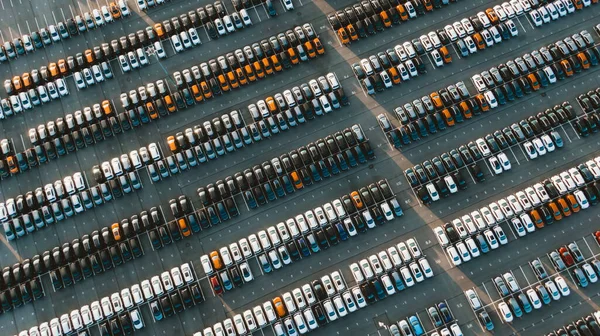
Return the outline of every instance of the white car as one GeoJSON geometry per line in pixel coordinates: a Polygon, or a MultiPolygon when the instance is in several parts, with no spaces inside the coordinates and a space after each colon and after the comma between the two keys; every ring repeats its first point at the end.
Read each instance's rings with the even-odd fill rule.
{"type": "Polygon", "coordinates": [[[511,169],[511,165],[510,161],[505,153],[501,153],[496,156],[496,157],[500,163],[501,166],[504,171],[510,170],[511,169]]]}
{"type": "Polygon", "coordinates": [[[561,172],[559,175],[560,177],[567,189],[571,191],[572,190],[576,188],[576,183],[572,175],[565,171],[566,172],[561,172]]]}
{"type": "Polygon", "coordinates": [[[455,246],[463,262],[467,262],[471,260],[471,256],[464,242],[458,242],[455,246]]]}
{"type": "Polygon", "coordinates": [[[497,175],[502,173],[503,171],[502,167],[499,161],[496,157],[490,157],[488,160],[491,167],[494,173],[495,174],[497,175]]]}
{"type": "Polygon", "coordinates": [[[113,307],[109,298],[110,297],[103,297],[100,302],[102,310],[102,312],[105,317],[109,317],[113,315],[113,307]]]}
{"type": "Polygon", "coordinates": [[[581,209],[587,209],[589,206],[590,205],[584,193],[580,190],[576,190],[574,193],[574,195],[576,199],[578,204],[580,205],[581,209]]]}
{"type": "Polygon", "coordinates": [[[506,303],[504,302],[502,302],[498,304],[498,308],[501,315],[505,322],[509,323],[513,321],[513,315],[510,309],[506,303]]]}
{"type": "Polygon", "coordinates": [[[149,280],[145,280],[141,282],[141,286],[142,292],[146,300],[149,300],[153,298],[154,297],[154,293],[152,289],[152,286],[149,280]]]}
{"type": "Polygon", "coordinates": [[[576,168],[572,168],[568,170],[568,171],[576,185],[579,187],[584,186],[586,183],[581,174],[576,168]]]}
{"type": "Polygon", "coordinates": [[[372,278],[374,275],[373,269],[371,267],[367,259],[363,259],[359,261],[359,265],[364,275],[367,279],[372,278]]]}
{"type": "Polygon", "coordinates": [[[498,240],[497,240],[495,235],[494,234],[491,230],[488,230],[484,231],[484,237],[485,237],[488,244],[492,250],[495,249],[497,249],[499,246],[498,240]]]}
{"type": "Polygon", "coordinates": [[[562,296],[567,296],[570,294],[570,290],[569,287],[564,279],[560,276],[559,276],[554,279],[554,280],[562,296]]]}
{"type": "Polygon", "coordinates": [[[462,262],[461,258],[458,253],[455,247],[454,246],[450,246],[446,248],[446,251],[448,255],[452,261],[455,266],[458,266],[463,263],[462,262]]]}
{"type": "Polygon", "coordinates": [[[473,289],[469,289],[465,291],[465,295],[468,299],[470,304],[474,310],[477,310],[481,308],[482,306],[481,302],[473,289]]]}
{"type": "Polygon", "coordinates": [[[504,245],[508,243],[508,239],[503,230],[500,226],[495,226],[493,229],[493,230],[497,237],[501,245],[504,245]]]}
{"type": "Polygon", "coordinates": [[[458,192],[458,190],[455,182],[453,177],[450,175],[448,175],[444,177],[444,181],[446,184],[450,193],[453,194],[457,192],[458,192]]]}
{"type": "Polygon", "coordinates": [[[476,258],[477,257],[480,255],[480,251],[477,245],[474,240],[475,239],[468,237],[464,242],[468,250],[472,257],[476,258]]]}
{"type": "Polygon", "coordinates": [[[180,266],[180,267],[183,278],[186,283],[190,283],[194,281],[194,276],[192,272],[192,270],[189,264],[187,263],[185,263],[180,266]]]}
{"type": "Polygon", "coordinates": [[[136,285],[131,286],[131,290],[132,298],[136,305],[138,305],[142,303],[144,301],[144,297],[141,289],[139,284],[134,284],[136,285]]]}
{"type": "Polygon", "coordinates": [[[429,278],[433,276],[434,274],[427,259],[426,258],[422,258],[418,260],[418,263],[422,271],[426,278],[429,278]]]}
{"type": "Polygon", "coordinates": [[[91,325],[94,321],[90,307],[87,305],[83,305],[79,310],[80,314],[83,324],[87,326],[91,325]]]}
{"type": "Polygon", "coordinates": [[[438,226],[433,229],[435,235],[438,241],[442,247],[446,247],[449,243],[449,239],[447,237],[443,229],[442,228],[438,226]]]}
{"type": "Polygon", "coordinates": [[[432,201],[438,201],[440,198],[439,194],[436,189],[433,183],[429,183],[426,185],[426,189],[432,201]]]}
{"type": "Polygon", "coordinates": [[[200,261],[202,265],[204,272],[208,275],[212,274],[213,273],[213,269],[212,264],[208,255],[203,255],[200,257],[200,261]]]}
{"type": "Polygon", "coordinates": [[[538,309],[542,307],[542,303],[538,295],[534,289],[530,289],[528,290],[527,290],[526,294],[534,309],[538,309]]]}

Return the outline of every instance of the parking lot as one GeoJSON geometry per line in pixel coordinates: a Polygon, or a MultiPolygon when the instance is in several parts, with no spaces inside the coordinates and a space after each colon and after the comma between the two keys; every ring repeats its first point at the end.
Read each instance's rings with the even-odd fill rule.
{"type": "MultiPolygon", "coordinates": [[[[463,168],[468,188],[424,207],[404,175],[404,170],[568,100],[579,116],[584,114],[575,97],[600,86],[597,66],[438,133],[429,135],[399,150],[391,147],[376,118],[382,112],[398,127],[393,109],[461,80],[472,93],[478,92],[469,79],[472,75],[585,29],[600,43],[600,38],[594,31],[600,9],[596,4],[537,28],[526,15],[514,19],[520,35],[465,58],[451,45],[452,63],[438,68],[427,62],[428,73],[370,96],[364,94],[349,65],[399,43],[410,40],[502,2],[460,1],[342,47],[325,15],[354,3],[348,0],[320,1],[293,1],[295,9],[286,11],[280,1],[273,1],[278,16],[270,17],[262,4],[248,11],[254,25],[212,41],[202,27],[198,28],[202,44],[178,54],[165,39],[166,59],[149,56],[150,65],[122,74],[116,61],[111,62],[114,78],[78,91],[72,78],[66,81],[71,95],[0,121],[0,139],[11,139],[17,151],[30,147],[27,130],[106,99],[122,110],[118,95],[138,87],[304,23],[311,23],[327,51],[313,60],[129,131],[76,151],[0,182],[0,202],[77,172],[85,174],[88,187],[96,184],[91,180],[92,166],[156,142],[164,156],[170,155],[166,137],[235,110],[246,111],[248,104],[334,71],[349,100],[350,105],[242,149],[153,183],[144,168],[137,173],[144,188],[9,242],[3,236],[0,251],[1,267],[6,267],[154,207],[160,207],[165,222],[175,221],[168,208],[169,200],[186,194],[196,212],[202,209],[196,190],[356,124],[360,125],[377,158],[251,210],[241,194],[233,198],[241,214],[156,250],[145,232],[138,236],[144,256],[56,292],[48,276],[41,276],[45,297],[0,315],[0,334],[13,335],[187,262],[192,263],[206,301],[161,321],[155,321],[149,308],[140,308],[146,327],[138,333],[145,335],[180,334],[191,335],[337,269],[350,284],[354,284],[348,265],[414,236],[429,261],[436,276],[415,287],[370,305],[312,332],[318,336],[348,332],[358,335],[388,335],[389,325],[416,314],[427,333],[435,329],[425,309],[444,301],[466,335],[486,334],[463,292],[474,287],[495,325],[494,334],[545,334],[596,309],[600,290],[597,283],[583,289],[576,286],[570,272],[562,272],[572,294],[507,324],[495,312],[500,296],[490,279],[511,270],[522,290],[536,285],[539,281],[528,263],[538,257],[552,278],[556,273],[546,254],[575,240],[586,258],[598,258],[600,248],[591,234],[598,229],[599,209],[596,205],[519,239],[509,224],[502,224],[510,244],[455,268],[447,258],[431,229],[597,156],[598,134],[580,137],[569,121],[555,128],[565,141],[565,146],[531,161],[520,143],[505,150],[513,169],[496,175],[486,159],[478,161],[487,178],[480,184],[463,168]],[[218,297],[202,272],[200,256],[363,187],[386,178],[404,211],[404,216],[269,274],[263,274],[260,263],[249,263],[256,279],[218,297]]],[[[198,2],[175,0],[140,13],[133,0],[128,2],[133,15],[0,65],[0,74],[4,80],[197,8],[198,2]]],[[[4,0],[0,2],[0,41],[17,35],[98,5],[90,2],[4,0]]],[[[260,329],[263,335],[276,334],[271,326],[260,329]]],[[[234,12],[231,2],[224,1],[227,12],[234,12]]],[[[88,334],[99,335],[99,329],[94,325],[88,334]]],[[[253,119],[244,115],[247,124],[253,119]]]]}

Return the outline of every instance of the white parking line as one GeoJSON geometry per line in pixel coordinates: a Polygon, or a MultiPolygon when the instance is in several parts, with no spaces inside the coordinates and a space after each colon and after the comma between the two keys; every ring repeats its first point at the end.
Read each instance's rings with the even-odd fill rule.
{"type": "Polygon", "coordinates": [[[527,31],[522,24],[522,23],[519,16],[517,16],[516,19],[521,27],[522,27],[523,31],[524,32],[526,32],[527,31]]]}

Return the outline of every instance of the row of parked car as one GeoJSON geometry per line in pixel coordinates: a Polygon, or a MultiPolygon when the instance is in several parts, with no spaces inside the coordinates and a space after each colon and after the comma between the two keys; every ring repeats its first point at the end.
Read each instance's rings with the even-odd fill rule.
{"type": "Polygon", "coordinates": [[[187,69],[173,73],[174,80],[180,89],[193,90],[193,96],[202,95],[206,99],[213,95],[221,94],[219,92],[234,89],[288,68],[301,62],[307,61],[325,53],[325,50],[311,24],[307,23],[271,37],[236,50],[187,69]]]}
{"type": "MultiPolygon", "coordinates": [[[[461,57],[468,57],[469,55],[501,43],[505,40],[518,36],[518,28],[512,19],[506,20],[494,20],[494,17],[481,11],[477,15],[457,21],[452,24],[447,25],[442,29],[437,30],[437,32],[431,32],[426,35],[421,36],[420,41],[423,47],[431,49],[433,44],[434,46],[442,44],[445,46],[453,42],[461,57]]],[[[423,48],[418,46],[417,41],[413,40],[413,44],[418,48],[423,48]]]]}
{"type": "MultiPolygon", "coordinates": [[[[373,189],[363,188],[365,204],[357,191],[338,199],[292,218],[242,239],[212,252],[208,255],[204,255],[200,257],[205,273],[209,275],[211,283],[216,282],[214,272],[226,269],[233,268],[232,273],[238,265],[244,277],[244,281],[253,280],[247,262],[250,258],[257,257],[264,273],[269,273],[293,262],[298,261],[320,251],[336,245],[340,242],[367,230],[375,227],[402,215],[403,211],[389,188],[387,181],[383,180],[369,186],[373,189]],[[370,211],[368,206],[372,206],[370,211]]],[[[228,285],[221,275],[226,291],[233,287],[228,285]]]]}
{"type": "Polygon", "coordinates": [[[168,222],[153,229],[148,232],[153,249],[157,250],[176,241],[189,237],[196,233],[209,228],[213,225],[219,224],[222,221],[226,221],[239,215],[239,210],[233,198],[229,198],[223,201],[222,207],[217,206],[217,210],[212,207],[208,208],[194,209],[192,203],[184,194],[175,199],[169,200],[169,206],[175,219],[168,222]],[[216,214],[218,209],[219,215],[216,214]]]}
{"type": "Polygon", "coordinates": [[[175,154],[188,150],[196,146],[203,146],[207,152],[212,153],[216,150],[218,155],[223,155],[236,149],[240,149],[247,145],[251,145],[256,140],[260,141],[264,136],[280,134],[279,132],[306,122],[324,114],[348,104],[347,99],[334,73],[330,73],[326,76],[319,77],[319,81],[311,79],[309,82],[313,89],[307,83],[302,84],[303,91],[298,87],[293,88],[266,98],[248,106],[248,111],[254,122],[248,125],[242,115],[243,111],[237,110],[222,115],[204,123],[167,137],[167,143],[171,151],[175,154]]]}
{"type": "Polygon", "coordinates": [[[64,79],[59,78],[46,84],[42,84],[35,88],[31,88],[28,90],[11,95],[7,98],[0,99],[0,119],[4,119],[24,111],[33,109],[34,107],[39,106],[43,103],[48,103],[52,101],[68,95],[70,92],[67,84],[64,79]]]}
{"type": "Polygon", "coordinates": [[[581,94],[576,98],[582,108],[586,114],[593,112],[600,108],[600,87],[593,90],[591,90],[585,93],[581,94]]]}
{"type": "Polygon", "coordinates": [[[360,62],[352,64],[352,68],[362,87],[370,95],[374,94],[377,92],[382,92],[385,88],[389,88],[396,84],[408,81],[412,78],[427,72],[426,66],[420,56],[415,53],[413,46],[409,42],[405,42],[403,46],[399,44],[394,47],[387,50],[360,60],[360,62]],[[405,47],[410,47],[409,51],[405,51],[405,47]]]}
{"type": "MultiPolygon", "coordinates": [[[[347,129],[342,132],[337,132],[315,142],[299,148],[272,160],[237,173],[233,177],[229,176],[225,180],[230,190],[235,190],[232,194],[241,193],[249,208],[253,209],[269,201],[273,201],[295,191],[320,181],[332,175],[336,175],[351,168],[355,167],[360,163],[364,163],[375,158],[372,148],[359,125],[354,125],[351,129],[347,129]]],[[[211,199],[204,199],[202,203],[211,203],[211,199]]]]}
{"type": "Polygon", "coordinates": [[[593,3],[597,3],[590,0],[558,0],[551,2],[530,11],[529,16],[536,27],[538,27],[556,20],[567,15],[573,13],[577,10],[581,10],[585,7],[589,7],[593,3]]]}
{"type": "Polygon", "coordinates": [[[268,325],[272,325],[275,335],[282,336],[304,334],[345,316],[367,305],[365,294],[358,288],[348,288],[339,271],[335,271],[300,287],[292,290],[245,311],[241,314],[237,314],[201,331],[194,333],[194,336],[221,334],[240,335],[254,332],[268,325]]]}
{"type": "Polygon", "coordinates": [[[0,49],[0,63],[15,58],[28,52],[32,52],[63,40],[77,35],[91,29],[102,26],[107,23],[110,23],[124,16],[130,16],[130,11],[125,0],[118,0],[118,2],[112,2],[107,6],[103,6],[98,9],[93,9],[92,13],[86,12],[69,19],[64,22],[61,21],[55,24],[16,38],[12,41],[5,41],[0,49]]]}
{"type": "MultiPolygon", "coordinates": [[[[22,304],[31,302],[31,297],[38,299],[43,297],[40,281],[42,276],[48,274],[55,291],[71,286],[86,279],[104,272],[131,260],[143,256],[143,252],[139,239],[129,231],[126,238],[113,224],[112,228],[106,227],[99,231],[94,231],[89,235],[85,235],[80,239],[74,239],[71,243],[67,243],[13,265],[2,270],[2,279],[0,283],[0,288],[7,293],[0,295],[0,300],[3,304],[3,310],[8,311],[3,302],[12,302],[12,306],[16,308],[22,304]]],[[[130,227],[126,228],[131,231],[130,227]]]]}
{"type": "MultiPolygon", "coordinates": [[[[87,189],[79,180],[77,184],[82,186],[72,192],[67,190],[72,187],[73,180],[66,181],[64,185],[60,180],[52,184],[45,185],[44,189],[38,188],[35,193],[30,192],[26,195],[7,200],[6,205],[2,204],[1,210],[3,217],[3,229],[7,239],[12,240],[68,218],[111,200],[113,196],[118,197],[142,187],[137,173],[133,173],[119,179],[120,184],[115,184],[111,193],[108,186],[104,184],[87,189]]],[[[80,179],[81,173],[76,173],[80,179]]]]}
{"type": "Polygon", "coordinates": [[[596,259],[586,260],[576,242],[572,242],[557,249],[556,250],[564,264],[557,263],[557,269],[569,269],[577,285],[583,288],[587,287],[591,283],[596,283],[600,274],[600,261],[596,259]]]}
{"type": "Polygon", "coordinates": [[[6,236],[11,240],[17,237],[21,237],[27,233],[31,233],[48,225],[59,222],[110,201],[116,198],[120,198],[124,195],[143,188],[138,172],[132,172],[122,176],[117,179],[108,181],[75,193],[56,202],[43,205],[39,208],[3,223],[3,228],[6,236]]]}
{"type": "Polygon", "coordinates": [[[0,203],[0,223],[6,222],[11,219],[28,214],[34,210],[39,210],[42,206],[54,203],[70,197],[80,191],[87,189],[85,180],[80,172],[76,172],[73,176],[67,176],[61,180],[60,179],[52,183],[47,184],[43,187],[36,188],[35,191],[30,191],[12,198],[7,199],[5,202],[0,203]]]}
{"type": "Polygon", "coordinates": [[[591,333],[592,334],[600,334],[600,311],[596,311],[592,313],[575,321],[566,324],[562,327],[552,332],[545,334],[545,336],[568,336],[569,334],[573,335],[576,332],[583,335],[591,333]]]}
{"type": "Polygon", "coordinates": [[[399,25],[404,22],[422,15],[433,10],[442,8],[442,5],[448,5],[450,1],[446,0],[405,1],[371,0],[356,3],[337,12],[328,14],[328,20],[332,27],[337,33],[340,40],[343,44],[347,44],[353,41],[381,32],[386,28],[399,25]]]}
{"type": "Polygon", "coordinates": [[[491,69],[475,75],[471,79],[478,91],[487,93],[493,89],[499,101],[504,100],[504,94],[498,89],[506,83],[512,82],[514,91],[517,85],[526,93],[538,90],[574,74],[598,64],[600,52],[594,45],[594,38],[585,30],[579,33],[534,51],[523,55],[491,69]]]}
{"type": "Polygon", "coordinates": [[[154,315],[156,320],[161,320],[163,315],[173,315],[175,310],[182,311],[186,307],[190,307],[205,300],[197,285],[192,285],[195,281],[195,277],[189,264],[185,263],[179,267],[175,267],[169,271],[164,272],[159,276],[153,277],[151,281],[146,280],[108,296],[65,314],[30,329],[30,335],[32,329],[43,335],[45,331],[53,335],[67,335],[88,328],[97,323],[102,334],[118,333],[131,334],[135,330],[141,329],[145,326],[138,308],[149,301],[150,308],[154,315]],[[194,295],[192,287],[197,286],[194,295]],[[161,306],[164,302],[165,306],[161,306]]]}
{"type": "MultiPolygon", "coordinates": [[[[453,323],[455,320],[453,315],[448,306],[446,301],[442,301],[435,305],[428,307],[426,310],[432,324],[436,328],[441,328],[439,333],[435,330],[431,331],[430,335],[433,336],[445,336],[463,336],[462,331],[458,324],[459,323],[453,323]]],[[[393,336],[414,335],[424,335],[425,331],[419,316],[416,314],[405,319],[399,320],[394,324],[390,325],[388,329],[393,336]]]]}
{"type": "Polygon", "coordinates": [[[394,108],[394,115],[402,125],[397,127],[390,121],[386,114],[380,114],[377,118],[380,126],[386,135],[389,144],[398,149],[420,139],[420,135],[424,137],[444,130],[455,125],[489,110],[489,106],[481,94],[470,98],[470,93],[462,81],[439,90],[394,108]]]}
{"type": "Polygon", "coordinates": [[[543,227],[588,207],[592,204],[597,204],[600,195],[593,181],[600,178],[600,169],[597,160],[590,160],[585,163],[561,173],[507,197],[491,203],[487,206],[456,219],[442,227],[434,227],[434,232],[441,245],[445,247],[451,244],[456,245],[445,248],[456,265],[471,260],[471,257],[478,257],[481,252],[486,253],[491,249],[498,247],[488,229],[498,230],[498,241],[506,243],[507,239],[497,224],[508,220],[517,236],[521,237],[543,227]],[[477,231],[484,231],[483,236],[477,231]]]}

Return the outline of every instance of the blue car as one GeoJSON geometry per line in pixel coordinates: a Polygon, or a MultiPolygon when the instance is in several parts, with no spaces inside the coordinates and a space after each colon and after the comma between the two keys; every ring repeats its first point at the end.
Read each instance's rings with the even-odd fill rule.
{"type": "Polygon", "coordinates": [[[415,316],[414,315],[408,318],[410,319],[408,320],[415,334],[415,336],[419,336],[424,334],[424,331],[420,323],[419,319],[415,316]]]}
{"type": "Polygon", "coordinates": [[[492,331],[494,329],[494,325],[490,317],[487,312],[488,311],[483,310],[480,314],[479,312],[479,318],[481,322],[486,328],[488,331],[492,331]]]}

